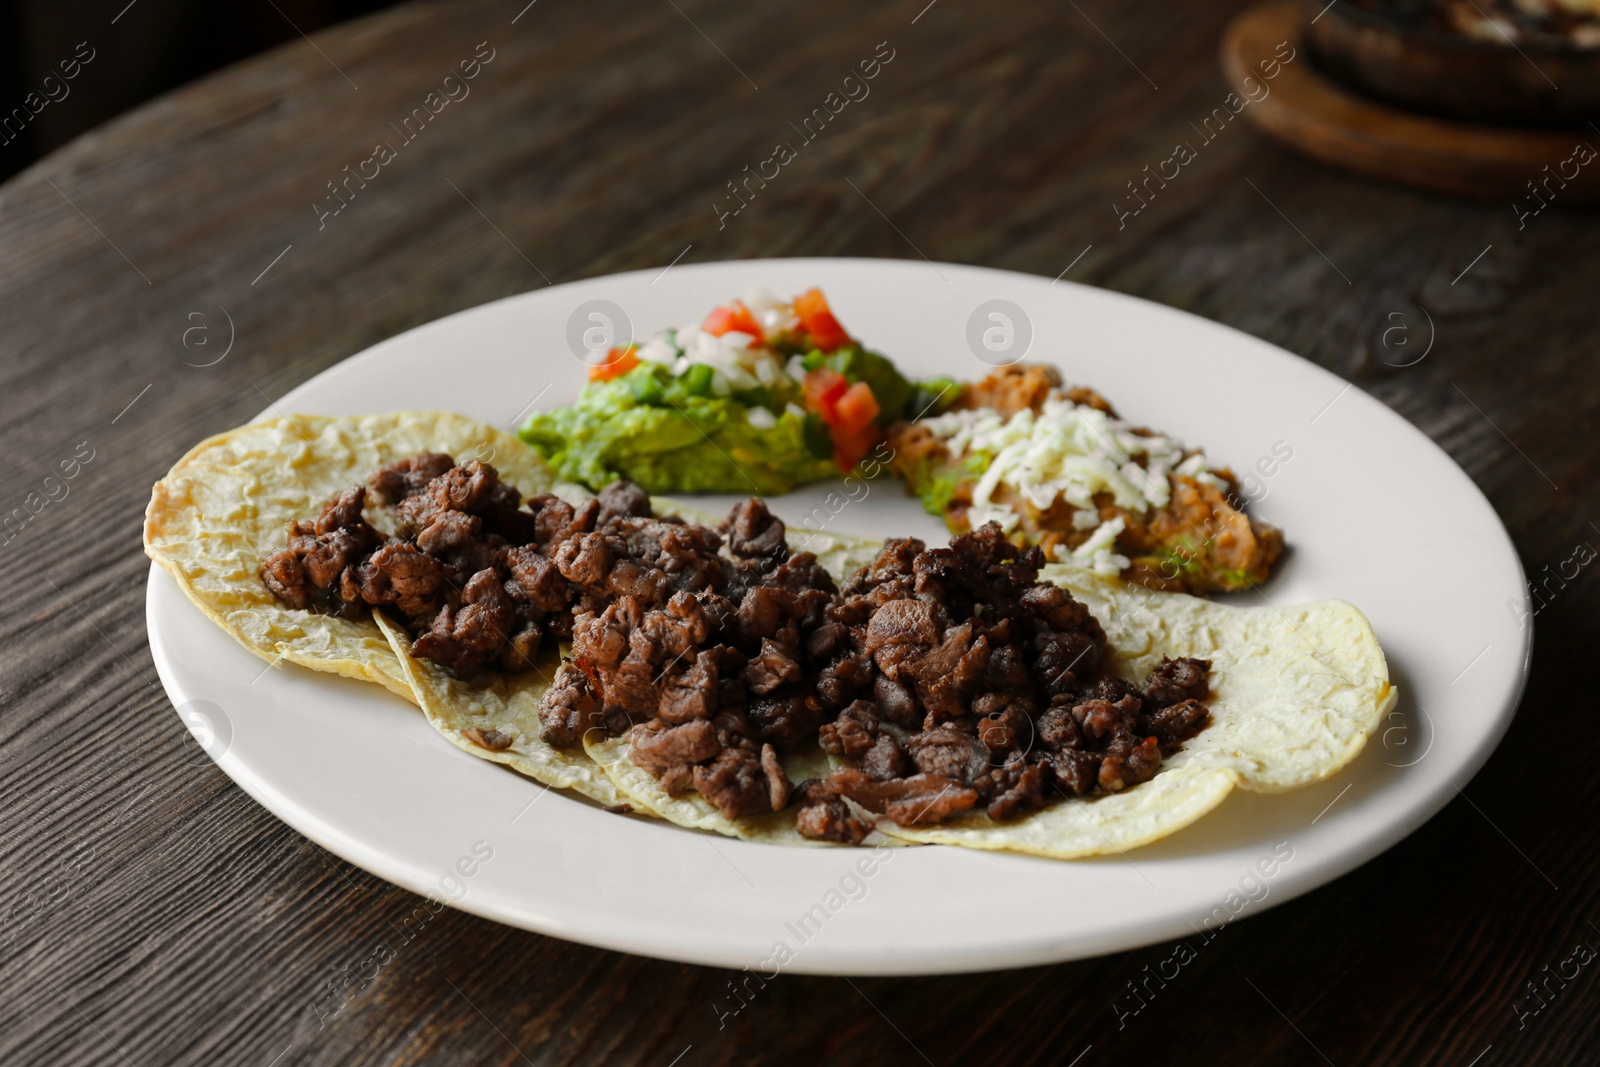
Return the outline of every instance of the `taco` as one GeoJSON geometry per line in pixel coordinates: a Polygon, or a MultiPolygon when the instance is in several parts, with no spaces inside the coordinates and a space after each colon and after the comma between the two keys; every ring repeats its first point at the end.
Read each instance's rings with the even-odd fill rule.
{"type": "MultiPolygon", "coordinates": [[[[536,707],[555,665],[527,664],[532,669],[471,687],[396,655],[378,615],[338,600],[336,587],[360,554],[386,535],[376,527],[352,535],[351,502],[359,521],[368,475],[408,458],[436,451],[493,462],[509,490],[532,495],[554,490],[581,502],[589,493],[557,483],[542,461],[514,437],[479,422],[449,413],[406,412],[351,418],[296,416],[274,419],[229,431],[196,445],[154,488],[146,516],[144,539],[146,553],[175,578],[191,602],[251,652],[272,664],[281,661],[381,685],[422,707],[432,725],[466,752],[506,764],[544,784],[568,788],[606,805],[621,802],[618,792],[581,749],[555,750],[525,726],[524,710],[536,707]],[[308,589],[318,576],[328,580],[317,596],[295,605],[263,581],[262,564],[283,553],[286,534],[306,547],[299,564],[308,589]],[[343,500],[343,510],[322,505],[343,500]]],[[[374,508],[373,520],[394,519],[374,508]]]]}
{"type": "MultiPolygon", "coordinates": [[[[743,711],[764,758],[772,744],[793,795],[776,816],[764,804],[766,760],[739,754],[738,719],[727,716],[732,737],[660,708],[640,727],[588,730],[584,747],[635,805],[677,824],[770,843],[861,842],[874,828],[901,841],[1017,851],[1062,858],[1120,852],[1166,837],[1217,807],[1235,787],[1273,793],[1321,781],[1352,761],[1397,697],[1374,634],[1359,610],[1338,600],[1286,608],[1240,608],[1180,594],[1159,593],[1056,564],[1037,572],[1037,550],[1019,551],[992,526],[932,551],[914,541],[893,541],[848,581],[827,615],[844,633],[800,627],[807,654],[836,639],[829,662],[784,699],[752,698],[743,711]]],[[[614,668],[591,654],[617,620],[600,619],[575,640],[573,682],[600,702],[621,700],[614,668]]],[[[761,589],[739,604],[740,617],[755,616],[761,589]]],[[[773,654],[772,639],[762,637],[760,658],[773,654]]]]}
{"type": "Polygon", "coordinates": [[[879,543],[786,527],[757,499],[741,502],[721,524],[616,481],[598,495],[557,483],[540,459],[510,436],[456,415],[405,413],[361,418],[286,418],[245,427],[202,443],[157,484],[146,520],[146,548],[205,612],[256,654],[379,683],[415,701],[452,744],[552,785],[694,828],[782,843],[859,843],[878,830],[901,840],[1008,849],[1064,857],[1130,848],[1173,832],[1214,807],[1233,788],[1286,789],[1326,777],[1353,759],[1394,699],[1381,651],[1360,612],[1337,601],[1291,609],[1243,609],[1152,591],[1054,566],[991,523],[933,549],[911,538],[879,543]]]}

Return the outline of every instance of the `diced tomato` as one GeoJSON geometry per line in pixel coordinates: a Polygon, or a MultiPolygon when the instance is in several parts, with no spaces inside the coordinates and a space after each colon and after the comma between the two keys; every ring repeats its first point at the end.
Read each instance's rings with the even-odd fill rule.
{"type": "Polygon", "coordinates": [[[826,425],[834,446],[834,460],[841,470],[849,472],[864,458],[882,435],[875,422],[880,409],[869,385],[864,382],[850,383],[844,375],[828,367],[821,367],[809,372],[804,379],[803,387],[807,408],[818,415],[826,425]]]}
{"type": "Polygon", "coordinates": [[[880,436],[878,428],[869,422],[866,426],[850,429],[835,425],[831,431],[835,445],[835,463],[843,472],[849,472],[868,454],[880,436]]]}
{"type": "Polygon", "coordinates": [[[807,373],[803,382],[803,390],[807,409],[815,413],[831,426],[837,421],[836,406],[839,400],[850,389],[850,384],[843,374],[828,367],[821,367],[807,373]]]}
{"type": "Polygon", "coordinates": [[[850,342],[850,338],[834,316],[823,293],[817,288],[813,288],[794,298],[792,307],[802,326],[819,348],[825,351],[832,351],[850,342]]]}
{"type": "Polygon", "coordinates": [[[736,301],[732,305],[715,308],[707,317],[702,325],[702,329],[708,333],[718,336],[731,332],[740,332],[751,336],[758,341],[763,340],[764,334],[752,313],[742,302],[736,301]]]}
{"type": "Polygon", "coordinates": [[[634,350],[636,346],[630,345],[625,347],[613,348],[608,352],[606,360],[589,368],[589,381],[606,381],[619,377],[639,365],[639,360],[634,350]]]}
{"type": "Polygon", "coordinates": [[[841,429],[854,430],[872,426],[881,410],[869,384],[864,381],[859,381],[850,386],[839,398],[835,404],[836,426],[841,429]]]}

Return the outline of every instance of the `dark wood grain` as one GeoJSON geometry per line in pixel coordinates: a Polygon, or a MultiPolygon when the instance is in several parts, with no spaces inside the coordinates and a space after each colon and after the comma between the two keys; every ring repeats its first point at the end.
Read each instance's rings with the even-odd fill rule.
{"type": "MultiPolygon", "coordinates": [[[[1223,68],[1236,94],[1234,107],[1262,129],[1316,161],[1357,173],[1437,191],[1500,203],[1524,203],[1524,209],[1533,215],[1546,196],[1572,204],[1591,204],[1600,199],[1600,169],[1582,165],[1595,157],[1592,132],[1574,121],[1575,129],[1520,129],[1513,126],[1493,126],[1414,112],[1368,96],[1312,62],[1280,63],[1276,57],[1285,41],[1304,54],[1314,41],[1306,25],[1319,5],[1310,4],[1310,12],[1297,0],[1275,0],[1246,11],[1228,27],[1221,50],[1223,68]]],[[[1328,35],[1339,7],[1314,27],[1328,35]]],[[[1473,78],[1472,71],[1448,70],[1457,83],[1473,78]]],[[[1491,52],[1505,51],[1516,65],[1525,61],[1512,50],[1489,48],[1491,52]]],[[[1382,51],[1374,47],[1364,58],[1378,65],[1382,51]]],[[[1405,59],[1388,56],[1387,63],[1403,64],[1405,59]]],[[[1600,71],[1600,54],[1589,57],[1600,71]]]]}
{"type": "MultiPolygon", "coordinates": [[[[1532,680],[1511,734],[1464,795],[1401,845],[1331,885],[1228,929],[1123,1029],[1110,1006],[1169,946],[1027,971],[907,980],[782,977],[721,1029],[714,1008],[732,974],[593,950],[445,910],[319,1028],[328,985],[361,966],[417,899],[322,852],[259,808],[192,747],[155,680],[146,640],[139,521],[150,485],[192,442],[247,418],[307,376],[374,342],[447,313],[544,284],[671,261],[802,254],[928,257],[1058,275],[1091,244],[1069,277],[1185,308],[1269,339],[1362,384],[1449,449],[1506,519],[1530,573],[1567,558],[1578,541],[1600,542],[1595,501],[1599,222],[1556,203],[1519,232],[1511,205],[1457,202],[1317,169],[1236,123],[1124,227],[1111,205],[1227,94],[1215,47],[1236,6],[1215,0],[1142,9],[1103,0],[994,7],[963,0],[888,5],[566,2],[499,1],[407,6],[249,61],[98,129],[0,187],[0,378],[4,508],[17,506],[83,441],[95,452],[69,489],[0,547],[9,612],[0,613],[0,907],[0,1062],[25,1064],[876,1063],[1101,1063],[1592,1063],[1600,1039],[1593,964],[1520,1024],[1523,984],[1600,937],[1600,802],[1592,688],[1578,677],[1593,659],[1600,591],[1585,572],[1541,611],[1532,680]],[[739,216],[719,231],[712,202],[883,40],[897,56],[873,87],[739,216]],[[496,51],[466,101],[451,106],[324,230],[311,208],[335,178],[484,40],[496,51]],[[1392,311],[1437,323],[1434,353],[1402,370],[1381,341],[1392,311]],[[234,349],[213,367],[180,340],[197,312],[221,340],[232,316],[234,349]]],[[[108,52],[121,46],[117,26],[85,26],[108,52]]]]}

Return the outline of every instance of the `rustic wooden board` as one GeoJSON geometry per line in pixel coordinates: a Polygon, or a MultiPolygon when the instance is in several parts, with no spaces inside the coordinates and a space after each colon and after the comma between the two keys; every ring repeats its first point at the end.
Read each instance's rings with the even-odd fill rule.
{"type": "Polygon", "coordinates": [[[1346,88],[1307,62],[1276,64],[1275,57],[1282,41],[1303,52],[1305,8],[1293,0],[1279,0],[1246,11],[1229,26],[1221,48],[1223,68],[1237,95],[1228,110],[1238,109],[1266,132],[1313,159],[1360,174],[1422,188],[1493,201],[1520,203],[1535,216],[1547,201],[1588,204],[1600,199],[1600,171],[1599,130],[1531,130],[1491,126],[1414,113],[1346,88]],[[1267,69],[1278,72],[1269,84],[1262,76],[1267,69]]]}
{"type": "MultiPolygon", "coordinates": [[[[145,640],[139,522],[150,484],[194,440],[243,420],[316,371],[409,326],[533,286],[637,267],[761,255],[927,256],[1068,277],[1173,304],[1253,332],[1358,381],[1433,436],[1471,473],[1509,523],[1530,573],[1559,566],[1581,541],[1598,545],[1594,272],[1600,223],[1557,202],[1519,230],[1511,204],[1445,200],[1315,167],[1235,122],[1201,145],[1193,129],[1228,93],[1214,50],[1236,7],[1210,0],[1147,12],[1101,0],[988,9],[966,0],[859,7],[832,0],[780,8],[710,0],[657,4],[479,1],[409,6],[296,43],[172,94],[81,139],[0,187],[0,379],[4,509],[18,507],[84,441],[94,458],[2,548],[0,567],[13,609],[0,616],[0,840],[4,840],[0,1062],[21,1064],[870,1063],[1195,1062],[1493,1064],[1579,1062],[1600,1040],[1592,964],[1532,1001],[1523,984],[1560,971],[1579,941],[1596,945],[1600,735],[1569,655],[1592,655],[1600,593],[1585,570],[1542,610],[1532,684],[1508,739],[1459,800],[1402,845],[1324,889],[1227,929],[1120,1026],[1114,1004],[1173,956],[1173,945],[1025,972],[908,980],[781,977],[729,1017],[731,973],[595,951],[446,910],[408,939],[398,931],[419,900],[328,856],[259,808],[194,750],[156,682],[145,640]],[[719,231],[712,204],[882,41],[895,51],[864,101],[849,106],[756,201],[719,231]],[[319,232],[312,204],[483,41],[495,57],[424,133],[319,232]],[[1127,186],[1183,140],[1199,152],[1136,216],[1127,186]],[[1392,327],[1426,337],[1425,311],[1437,331],[1429,357],[1409,367],[1392,327]]],[[[137,6],[116,26],[85,26],[111,51],[137,6]]],[[[1010,906],[1003,884],[972,910],[1010,906]]]]}

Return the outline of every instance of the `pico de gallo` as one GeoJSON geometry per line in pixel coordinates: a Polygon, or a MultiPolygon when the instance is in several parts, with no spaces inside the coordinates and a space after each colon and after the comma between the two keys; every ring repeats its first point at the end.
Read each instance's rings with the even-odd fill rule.
{"type": "Polygon", "coordinates": [[[820,289],[812,288],[785,303],[763,288],[711,311],[699,324],[662,329],[645,341],[618,346],[589,369],[589,381],[573,406],[533,414],[518,434],[551,463],[559,477],[597,489],[622,477],[652,492],[714,492],[778,494],[855,469],[896,421],[943,412],[959,397],[959,388],[945,378],[916,384],[903,376],[887,358],[864,347],[843,328],[820,289]]]}

